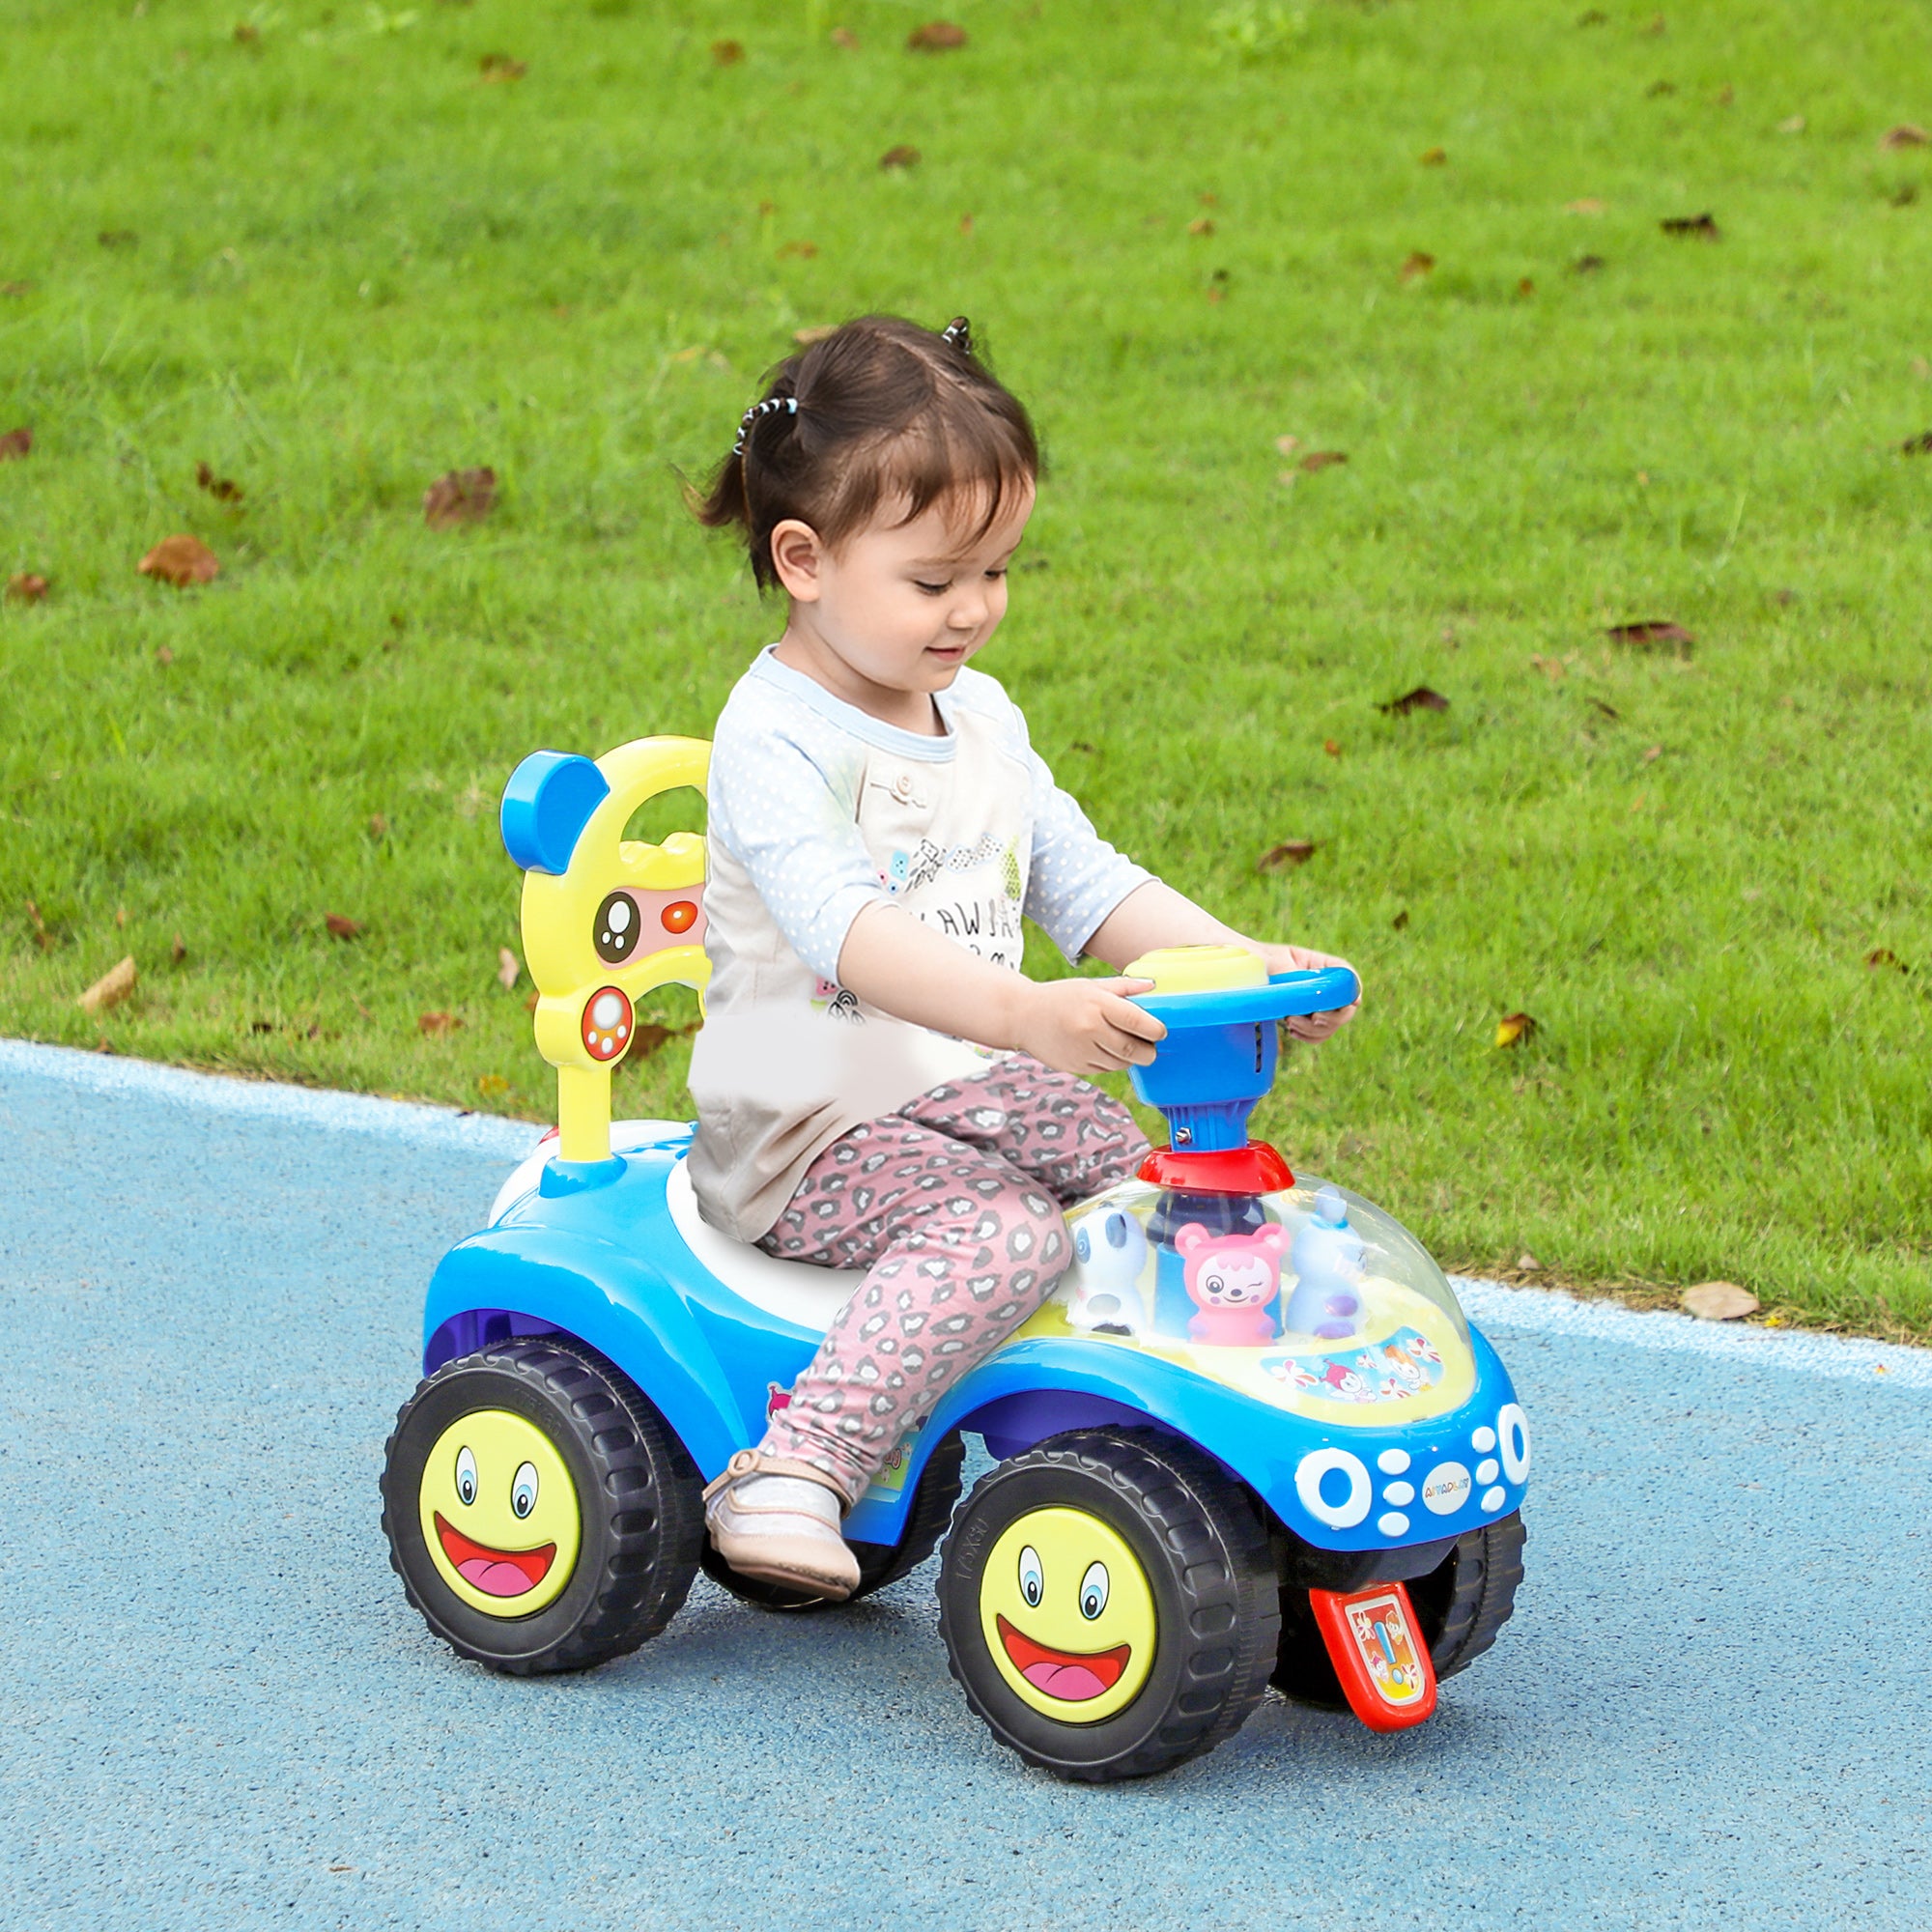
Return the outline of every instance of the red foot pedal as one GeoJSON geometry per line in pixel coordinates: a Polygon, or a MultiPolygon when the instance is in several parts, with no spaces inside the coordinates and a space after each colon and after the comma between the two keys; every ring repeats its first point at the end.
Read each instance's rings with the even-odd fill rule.
{"type": "Polygon", "coordinates": [[[1313,1611],[1350,1708],[1364,1724],[1377,1731],[1393,1731],[1420,1724],[1434,1714],[1437,1680],[1405,1584],[1398,1580],[1345,1594],[1317,1589],[1309,1591],[1313,1611]]]}

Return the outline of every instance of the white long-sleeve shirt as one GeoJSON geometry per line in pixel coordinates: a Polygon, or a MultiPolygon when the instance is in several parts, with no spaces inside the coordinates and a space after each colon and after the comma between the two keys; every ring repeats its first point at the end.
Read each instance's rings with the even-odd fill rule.
{"type": "Polygon", "coordinates": [[[895,903],[980,956],[1019,971],[1023,954],[1022,913],[1041,925],[1072,961],[1109,913],[1150,875],[1105,842],[1031,747],[1023,717],[994,678],[966,667],[936,699],[944,735],[923,736],[870,718],[765,650],[734,688],[716,725],[709,781],[706,946],[713,973],[689,1079],[699,1116],[690,1173],[705,1219],[748,1242],[769,1231],[817,1152],[857,1123],[892,1112],[935,1087],[982,1069],[997,1054],[888,1015],[837,984],[838,959],[854,919],[870,903],[895,903]]]}

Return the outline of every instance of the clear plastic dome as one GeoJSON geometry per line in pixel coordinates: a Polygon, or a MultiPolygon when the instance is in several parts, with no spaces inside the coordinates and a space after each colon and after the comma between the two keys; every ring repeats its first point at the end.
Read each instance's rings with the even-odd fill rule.
{"type": "Polygon", "coordinates": [[[1353,1191],[1303,1175],[1293,1188],[1258,1197],[1206,1194],[1129,1180],[1068,1212],[1075,1262],[1025,1332],[1078,1334],[1181,1357],[1194,1369],[1273,1404],[1334,1422],[1377,1423],[1441,1412],[1467,1398],[1475,1376],[1466,1321],[1443,1273],[1420,1243],[1388,1213],[1353,1191]]]}

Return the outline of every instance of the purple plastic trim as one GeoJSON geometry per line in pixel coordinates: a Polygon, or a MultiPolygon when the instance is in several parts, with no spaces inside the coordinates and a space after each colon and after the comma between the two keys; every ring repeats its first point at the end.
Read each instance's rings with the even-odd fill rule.
{"type": "Polygon", "coordinates": [[[430,1338],[424,1349],[424,1376],[433,1375],[440,1366],[514,1337],[536,1336],[558,1332],[553,1323],[511,1311],[489,1309],[467,1310],[446,1320],[430,1338]]]}
{"type": "Polygon", "coordinates": [[[1143,1409],[1090,1393],[1047,1389],[1018,1392],[998,1399],[961,1419],[960,1429],[983,1435],[989,1454],[1002,1462],[1021,1454],[1046,1438],[1072,1430],[1108,1426],[1165,1427],[1143,1409]]]}

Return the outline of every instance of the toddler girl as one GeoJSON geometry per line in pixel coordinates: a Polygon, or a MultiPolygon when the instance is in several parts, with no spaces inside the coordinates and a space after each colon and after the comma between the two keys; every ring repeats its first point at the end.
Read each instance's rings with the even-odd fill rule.
{"type": "MultiPolygon", "coordinates": [[[[699,1119],[689,1170],[702,1214],[725,1233],[781,1258],[867,1271],[755,1450],[740,1452],[706,1492],[708,1528],[721,1556],[738,1573],[837,1600],[860,1576],[838,1523],[904,1436],[952,1385],[1041,1303],[1071,1259],[1062,1208],[1132,1174],[1148,1148],[1125,1109],[1080,1077],[1150,1062],[1164,1027],[1126,997],[1150,981],[1081,977],[1036,983],[1022,974],[1022,913],[1040,923],[1066,954],[1121,966],[1151,949],[1192,943],[1249,944],[1273,972],[1338,963],[1323,954],[1244,939],[1105,843],[1030,746],[1023,717],[994,679],[968,666],[1006,614],[1009,569],[1033,509],[1039,460],[1028,413],[978,359],[963,317],[938,333],[891,317],[852,321],[781,365],[698,510],[707,526],[742,529],[756,583],[786,593],[787,625],[735,686],[716,725],[709,783],[707,939],[713,977],[689,1077],[699,1119]]],[[[1322,1037],[1345,1014],[1295,1022],[1304,1037],[1322,1037]]]]}

